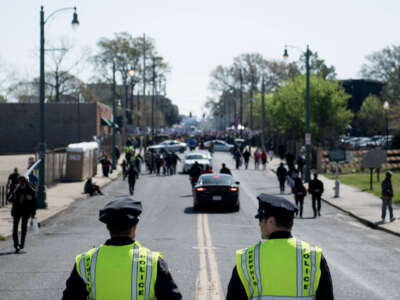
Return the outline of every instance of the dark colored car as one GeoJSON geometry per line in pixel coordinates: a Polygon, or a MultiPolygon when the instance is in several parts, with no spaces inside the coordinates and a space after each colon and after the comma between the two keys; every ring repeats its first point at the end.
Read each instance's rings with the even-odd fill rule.
{"type": "Polygon", "coordinates": [[[234,178],[228,174],[219,174],[213,173],[211,174],[204,174],[199,177],[197,183],[194,187],[194,201],[193,206],[194,210],[198,210],[202,206],[208,205],[211,206],[227,206],[231,207],[233,211],[239,211],[240,207],[239,196],[239,182],[235,182],[234,178]]]}

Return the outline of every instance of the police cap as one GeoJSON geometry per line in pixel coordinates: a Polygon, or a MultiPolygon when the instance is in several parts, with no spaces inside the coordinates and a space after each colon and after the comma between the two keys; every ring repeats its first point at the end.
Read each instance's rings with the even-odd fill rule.
{"type": "Polygon", "coordinates": [[[282,197],[261,193],[257,198],[259,201],[259,205],[258,212],[255,218],[259,218],[273,216],[284,215],[294,217],[294,215],[298,210],[297,206],[293,203],[282,197]]]}
{"type": "Polygon", "coordinates": [[[106,204],[104,208],[100,210],[99,215],[99,220],[105,224],[116,225],[133,225],[137,223],[139,219],[138,217],[142,211],[142,204],[138,201],[134,201],[131,197],[127,196],[123,196],[106,204]]]}

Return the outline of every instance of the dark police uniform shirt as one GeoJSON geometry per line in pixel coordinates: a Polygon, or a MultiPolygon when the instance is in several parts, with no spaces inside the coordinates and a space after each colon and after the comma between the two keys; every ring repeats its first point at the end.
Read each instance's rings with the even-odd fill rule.
{"type": "MultiPolygon", "coordinates": [[[[161,257],[158,261],[157,278],[155,285],[155,293],[157,300],[179,300],[183,298],[179,290],[170,273],[167,264],[161,257]]],[[[62,300],[87,300],[88,294],[86,289],[86,285],[79,275],[76,269],[75,264],[72,272],[66,283],[66,289],[64,290],[62,300]]],[[[130,244],[134,242],[132,239],[126,237],[124,238],[112,238],[106,241],[105,245],[109,245],[120,246],[130,244]]]]}
{"type": "MultiPolygon", "coordinates": [[[[321,270],[321,275],[319,284],[316,295],[316,300],[334,300],[332,282],[330,272],[326,260],[322,254],[320,266],[321,270]]],[[[248,300],[248,298],[244,287],[239,277],[237,270],[235,265],[232,275],[228,288],[226,300],[248,300]]],[[[291,238],[292,236],[290,232],[284,231],[278,231],[280,232],[275,232],[270,235],[269,239],[274,239],[291,238]]]]}

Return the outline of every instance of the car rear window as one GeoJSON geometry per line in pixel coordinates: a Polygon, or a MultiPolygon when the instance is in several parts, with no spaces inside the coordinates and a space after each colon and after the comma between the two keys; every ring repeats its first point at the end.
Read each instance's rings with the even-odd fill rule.
{"type": "Polygon", "coordinates": [[[211,176],[203,176],[201,179],[201,183],[204,185],[231,185],[232,183],[232,177],[230,176],[226,176],[215,175],[211,176]]]}
{"type": "Polygon", "coordinates": [[[186,158],[187,160],[204,159],[204,156],[199,154],[197,155],[187,155],[186,158]]]}

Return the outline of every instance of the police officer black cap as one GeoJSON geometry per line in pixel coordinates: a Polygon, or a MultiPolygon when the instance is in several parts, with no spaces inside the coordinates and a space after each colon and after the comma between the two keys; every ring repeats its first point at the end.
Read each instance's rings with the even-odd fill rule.
{"type": "Polygon", "coordinates": [[[139,219],[138,218],[142,211],[142,204],[138,201],[134,201],[131,197],[127,196],[123,196],[106,204],[104,208],[100,210],[99,215],[99,220],[104,223],[110,225],[133,225],[137,223],[139,219]]]}
{"type": "Polygon", "coordinates": [[[261,193],[257,198],[259,201],[259,205],[258,212],[255,218],[263,218],[271,216],[286,215],[284,216],[294,217],[294,215],[298,210],[297,206],[293,203],[282,197],[261,193]]]}

